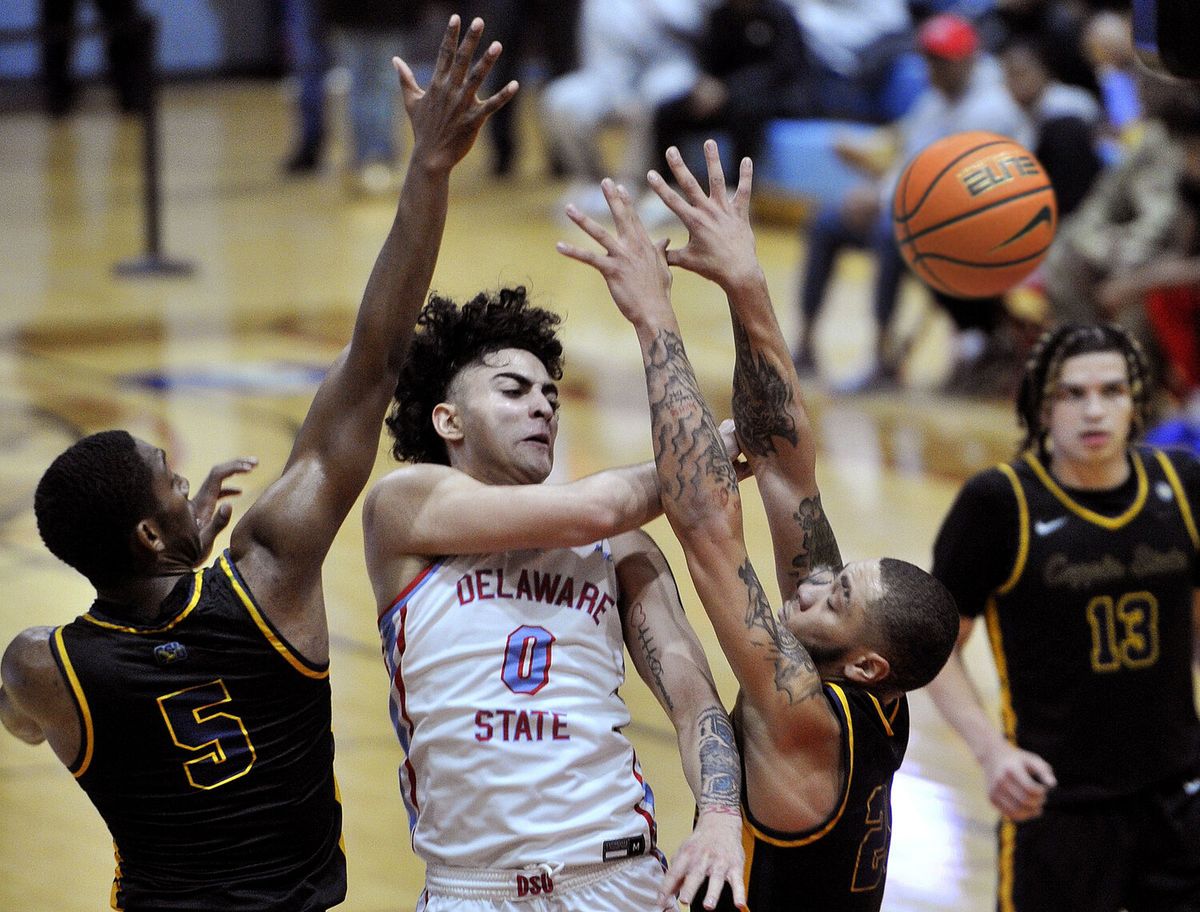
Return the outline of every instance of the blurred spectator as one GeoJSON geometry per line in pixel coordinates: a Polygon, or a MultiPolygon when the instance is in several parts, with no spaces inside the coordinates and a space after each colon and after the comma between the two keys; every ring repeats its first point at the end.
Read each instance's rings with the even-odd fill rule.
{"type": "MultiPolygon", "coordinates": [[[[148,100],[147,68],[154,64],[149,55],[148,34],[136,0],[92,0],[102,19],[109,77],[115,89],[121,110],[127,114],[141,111],[148,100]]],[[[44,90],[44,110],[52,117],[62,117],[73,111],[77,94],[77,86],[71,72],[72,56],[75,40],[77,0],[41,0],[40,21],[43,30],[41,67],[44,90]]]]}
{"type": "Polygon", "coordinates": [[[1055,50],[1050,61],[1055,77],[1062,82],[1083,87],[1098,98],[1100,91],[1095,71],[1084,50],[1083,37],[1089,11],[1078,3],[1059,0],[996,0],[995,13],[1003,27],[1002,43],[1007,44],[1017,40],[1031,41],[1055,50]]]}
{"type": "MultiPolygon", "coordinates": [[[[980,54],[978,34],[968,21],[946,13],[928,19],[918,31],[917,43],[929,66],[930,85],[907,115],[890,128],[882,128],[871,145],[840,144],[836,153],[873,179],[850,192],[840,203],[822,208],[809,228],[807,259],[801,293],[803,325],[795,353],[797,367],[804,372],[815,368],[812,347],[813,330],[838,253],[847,245],[871,248],[875,255],[877,271],[874,295],[874,313],[877,329],[876,356],[873,371],[861,380],[863,384],[895,382],[899,365],[888,355],[887,334],[905,267],[893,239],[889,204],[899,170],[919,151],[937,139],[965,130],[988,130],[1029,143],[1029,123],[1006,90],[999,64],[992,58],[980,54]]],[[[972,302],[949,311],[961,330],[985,330],[995,319],[994,309],[972,302]]],[[[956,358],[979,355],[978,331],[956,341],[956,358]]],[[[952,299],[938,298],[944,306],[953,307],[952,299]]]]}
{"type": "Polygon", "coordinates": [[[653,160],[650,148],[653,111],[663,102],[686,93],[698,77],[692,42],[704,23],[700,0],[583,0],[579,34],[581,68],[548,84],[543,93],[544,123],[552,149],[561,155],[566,172],[575,181],[563,199],[590,213],[602,215],[608,211],[596,183],[606,170],[602,166],[597,136],[602,125],[615,119],[627,127],[626,159],[617,174],[634,187],[640,187],[645,172],[653,160]]]}
{"type": "MultiPolygon", "coordinates": [[[[531,51],[536,51],[546,68],[548,79],[553,80],[575,70],[579,66],[578,43],[581,0],[476,0],[477,13],[487,24],[488,40],[499,40],[505,48],[489,78],[492,86],[502,86],[514,79],[522,79],[522,67],[528,62],[531,51]]],[[[496,177],[511,174],[517,154],[517,134],[514,123],[519,99],[504,106],[490,118],[488,125],[492,151],[491,170],[496,177]]],[[[558,153],[550,149],[551,160],[556,163],[558,153]]],[[[528,90],[521,92],[521,97],[529,97],[528,90]]]]}
{"type": "Polygon", "coordinates": [[[1096,14],[1087,24],[1084,43],[1087,56],[1096,74],[1109,127],[1113,138],[1129,145],[1136,143],[1136,130],[1141,120],[1142,112],[1137,90],[1137,64],[1132,42],[1131,25],[1128,15],[1107,11],[1096,14]]]}
{"type": "Polygon", "coordinates": [[[800,25],[813,70],[814,102],[830,115],[879,122],[883,121],[885,87],[900,56],[912,48],[912,21],[907,0],[788,0],[800,25]]]}
{"type": "Polygon", "coordinates": [[[324,80],[327,62],[327,55],[322,24],[315,0],[282,0],[281,10],[286,56],[290,71],[297,83],[296,111],[298,134],[293,147],[284,164],[285,171],[290,174],[310,173],[319,166],[324,139],[324,80]]]}
{"type": "Polygon", "coordinates": [[[389,193],[394,190],[397,159],[397,134],[398,78],[391,61],[394,56],[405,56],[414,31],[421,21],[425,3],[406,0],[323,0],[324,15],[338,64],[348,70],[350,81],[347,103],[351,140],[349,183],[352,191],[370,195],[389,193]]]}
{"type": "Polygon", "coordinates": [[[726,0],[710,12],[696,52],[700,75],[688,92],[659,106],[655,112],[653,153],[656,159],[672,145],[684,148],[685,141],[694,131],[721,131],[729,135],[728,147],[733,162],[758,155],[766,122],[775,117],[806,117],[814,113],[804,60],[805,44],[791,8],[782,0],[726,0]]]}
{"type": "Polygon", "coordinates": [[[1167,232],[1163,250],[1126,274],[1107,279],[1097,288],[1100,313],[1119,313],[1128,302],[1144,301],[1148,320],[1165,360],[1164,382],[1179,401],[1184,402],[1194,425],[1200,418],[1200,107],[1197,103],[1197,117],[1190,123],[1181,123],[1172,127],[1174,141],[1180,152],[1179,165],[1175,187],[1177,200],[1174,220],[1167,232]]]}
{"type": "Polygon", "coordinates": [[[1048,54],[1043,46],[1027,41],[1017,41],[1006,48],[1001,55],[1006,85],[1011,95],[1032,123],[1034,138],[1031,150],[1043,165],[1054,187],[1060,220],[1078,206],[1102,168],[1097,149],[1097,133],[1103,117],[1100,105],[1092,95],[1080,87],[1067,85],[1054,79],[1047,60],[1048,54]]]}
{"type": "MultiPolygon", "coordinates": [[[[1115,167],[1103,173],[1072,217],[1063,223],[1042,271],[1053,318],[1062,322],[1083,322],[1110,319],[1123,325],[1138,338],[1160,373],[1162,352],[1150,323],[1145,294],[1154,287],[1190,286],[1189,272],[1179,272],[1177,263],[1190,241],[1190,232],[1178,232],[1187,217],[1200,169],[1195,169],[1200,150],[1200,94],[1193,88],[1145,76],[1140,86],[1147,119],[1140,144],[1115,167]]],[[[1162,291],[1152,306],[1167,311],[1177,293],[1162,291]]]]}

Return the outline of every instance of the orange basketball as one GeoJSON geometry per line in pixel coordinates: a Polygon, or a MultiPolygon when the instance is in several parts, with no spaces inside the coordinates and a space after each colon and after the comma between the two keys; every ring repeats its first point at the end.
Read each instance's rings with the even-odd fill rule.
{"type": "Polygon", "coordinates": [[[1034,270],[1044,257],[1055,235],[1057,216],[1055,194],[1043,166],[1025,147],[1003,136],[981,131],[959,133],[930,144],[913,158],[899,178],[893,200],[893,227],[898,248],[911,269],[932,288],[958,298],[984,298],[1002,294],[1034,270]]]}

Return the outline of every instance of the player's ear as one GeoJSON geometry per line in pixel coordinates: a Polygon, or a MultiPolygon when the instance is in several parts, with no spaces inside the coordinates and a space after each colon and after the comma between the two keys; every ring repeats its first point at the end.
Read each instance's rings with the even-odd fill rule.
{"type": "Polygon", "coordinates": [[[138,522],[134,529],[133,536],[134,547],[150,556],[156,555],[164,550],[166,546],[160,530],[154,519],[146,518],[138,522]]]}
{"type": "Polygon", "coordinates": [[[844,677],[851,682],[866,687],[880,683],[890,675],[890,664],[888,660],[873,650],[868,650],[848,658],[844,665],[843,670],[844,677]]]}
{"type": "Polygon", "coordinates": [[[432,414],[432,419],[435,432],[445,441],[457,441],[462,439],[463,435],[461,416],[458,409],[454,404],[447,402],[441,402],[434,407],[432,414]]]}

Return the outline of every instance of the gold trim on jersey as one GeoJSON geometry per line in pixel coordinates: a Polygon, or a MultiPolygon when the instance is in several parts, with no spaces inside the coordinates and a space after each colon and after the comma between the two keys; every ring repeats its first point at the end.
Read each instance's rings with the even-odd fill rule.
{"type": "Polygon", "coordinates": [[[194,575],[194,586],[192,595],[183,611],[165,625],[154,628],[121,625],[101,620],[90,614],[82,615],[83,619],[97,626],[107,629],[136,634],[155,634],[169,631],[185,619],[194,609],[199,602],[202,586],[202,578],[203,570],[195,570],[194,575]]]}
{"type": "MultiPolygon", "coordinates": [[[[336,774],[333,774],[333,782],[335,793],[335,801],[339,807],[339,809],[343,809],[340,791],[340,786],[338,782],[336,774]]],[[[344,833],[344,828],[340,828],[339,833],[339,838],[338,845],[344,857],[346,855],[346,851],[344,833]]]]}
{"type": "Polygon", "coordinates": [[[831,831],[840,820],[845,810],[851,789],[854,767],[854,734],[853,721],[845,692],[836,684],[827,681],[825,685],[832,689],[842,706],[847,728],[847,735],[849,746],[849,764],[840,804],[833,816],[820,830],[797,839],[789,840],[781,839],[765,834],[749,820],[744,818],[744,827],[749,829],[756,839],[775,846],[787,848],[804,846],[815,842],[831,831]]]}
{"type": "Polygon", "coordinates": [[[110,907],[118,912],[123,912],[122,907],[118,905],[118,893],[120,885],[121,875],[121,858],[119,848],[114,840],[113,847],[115,866],[113,881],[110,893],[110,907]]]}
{"type": "Polygon", "coordinates": [[[1107,517],[1088,509],[1074,500],[1054,479],[1033,453],[1026,453],[1023,457],[1049,492],[1074,514],[1109,531],[1117,530],[1136,517],[1144,505],[1149,487],[1147,474],[1139,453],[1135,451],[1130,454],[1133,467],[1137,480],[1137,492],[1129,508],[1119,516],[1107,517]]]}
{"type": "Polygon", "coordinates": [[[219,556],[219,562],[232,587],[256,625],[273,648],[296,670],[308,678],[319,680],[329,678],[329,668],[319,670],[311,667],[294,652],[287,644],[283,642],[262,615],[249,594],[241,584],[228,561],[226,554],[219,556]]]}
{"type": "Polygon", "coordinates": [[[999,912],[1015,912],[1013,892],[1015,868],[1014,863],[1016,836],[1016,824],[1008,819],[1002,819],[1000,824],[998,860],[998,896],[999,912]]]}
{"type": "Polygon", "coordinates": [[[1016,715],[1012,706],[1008,672],[999,619],[998,605],[995,596],[989,598],[985,608],[985,617],[989,642],[992,651],[1000,686],[1000,707],[1005,735],[1010,742],[1015,743],[1016,735],[1016,715]]]}
{"type": "Polygon", "coordinates": [[[898,698],[894,703],[892,712],[890,716],[886,715],[882,706],[877,698],[872,694],[867,694],[875,708],[884,727],[889,737],[894,737],[894,733],[892,728],[892,724],[899,709],[900,702],[898,698]]]}
{"type": "Polygon", "coordinates": [[[1188,499],[1185,493],[1181,482],[1174,468],[1166,454],[1159,450],[1155,450],[1154,453],[1160,464],[1165,476],[1173,491],[1183,519],[1194,548],[1200,551],[1200,539],[1188,499]]]}
{"type": "Polygon", "coordinates": [[[79,752],[83,757],[78,769],[70,770],[74,778],[79,779],[87,770],[92,759],[94,746],[94,734],[93,723],[87,699],[66,649],[63,637],[63,626],[54,630],[54,639],[59,657],[83,720],[83,730],[80,735],[83,740],[79,752]]]}
{"type": "Polygon", "coordinates": [[[1010,576],[996,591],[1001,594],[1009,592],[1019,581],[1023,573],[1029,550],[1029,512],[1026,496],[1014,469],[1007,462],[996,466],[1008,479],[1013,489],[1018,509],[1018,552],[1010,576]]]}

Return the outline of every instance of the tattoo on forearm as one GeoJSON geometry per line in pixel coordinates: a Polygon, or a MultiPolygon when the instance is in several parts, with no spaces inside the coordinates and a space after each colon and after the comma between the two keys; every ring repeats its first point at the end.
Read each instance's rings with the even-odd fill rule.
{"type": "Polygon", "coordinates": [[[808,576],[814,568],[824,566],[840,569],[843,565],[836,539],[818,495],[802,500],[793,516],[801,530],[801,546],[804,550],[792,558],[793,577],[798,581],[808,576]]]}
{"type": "Polygon", "coordinates": [[[792,388],[766,356],[752,347],[749,337],[741,322],[734,319],[733,328],[736,355],[733,382],[733,413],[740,440],[748,455],[767,456],[776,451],[773,438],[780,437],[794,447],[798,445],[799,439],[795,418],[791,412],[794,396],[792,388]]]}
{"type": "Polygon", "coordinates": [[[740,808],[740,796],[741,774],[739,757],[733,728],[727,713],[717,705],[701,712],[698,719],[701,792],[698,802],[701,808],[712,807],[740,808]]]}
{"type": "Polygon", "coordinates": [[[637,641],[654,684],[668,711],[674,711],[674,703],[664,681],[664,670],[644,608],[640,601],[631,607],[630,618],[637,636],[637,641]]]}
{"type": "Polygon", "coordinates": [[[702,505],[704,497],[713,494],[726,497],[737,491],[736,475],[715,423],[702,395],[679,334],[663,330],[651,344],[646,369],[654,448],[664,500],[671,499],[687,507],[702,505]]]}
{"type": "Polygon", "coordinates": [[[737,572],[747,587],[748,601],[744,623],[748,630],[760,629],[765,632],[770,642],[768,659],[774,663],[776,689],[787,696],[789,703],[796,704],[819,694],[821,685],[814,662],[803,644],[788,630],[780,624],[769,603],[764,590],[748,558],[737,572]]]}

